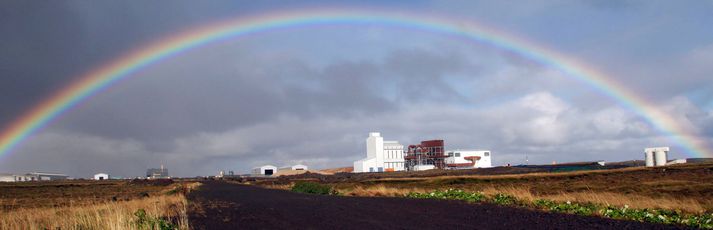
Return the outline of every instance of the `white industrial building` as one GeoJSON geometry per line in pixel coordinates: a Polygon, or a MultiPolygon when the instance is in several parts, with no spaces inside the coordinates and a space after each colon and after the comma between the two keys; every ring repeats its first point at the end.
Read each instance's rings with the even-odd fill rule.
{"type": "Polygon", "coordinates": [[[668,154],[671,148],[667,147],[655,147],[651,148],[644,148],[645,156],[645,163],[646,167],[664,166],[668,165],[679,164],[683,164],[687,163],[687,159],[676,159],[668,162],[668,154]]]}
{"type": "Polygon", "coordinates": [[[447,156],[445,159],[446,167],[450,169],[460,169],[483,168],[487,168],[492,167],[491,158],[491,152],[488,150],[453,150],[451,151],[447,151],[447,156]]]}
{"type": "Polygon", "coordinates": [[[445,161],[447,168],[454,169],[484,168],[492,167],[491,158],[491,152],[488,150],[450,150],[452,151],[447,151],[445,161]]]}
{"type": "Polygon", "coordinates": [[[274,174],[278,171],[278,168],[274,166],[270,165],[265,165],[259,167],[253,168],[252,174],[257,175],[263,175],[270,176],[274,174]]]}
{"type": "Polygon", "coordinates": [[[300,164],[296,164],[298,165],[294,165],[290,168],[293,170],[301,170],[306,171],[308,170],[308,166],[300,164]]]}
{"type": "Polygon", "coordinates": [[[366,140],[366,144],[367,154],[366,158],[354,162],[353,172],[373,172],[396,171],[404,171],[404,146],[398,143],[398,141],[384,141],[379,132],[371,132],[366,140]]]}
{"type": "Polygon", "coordinates": [[[106,173],[98,173],[94,175],[94,180],[107,180],[109,179],[109,175],[106,173]]]}
{"type": "Polygon", "coordinates": [[[308,170],[308,166],[300,164],[296,164],[298,165],[288,166],[286,166],[279,168],[279,171],[289,170],[293,170],[306,171],[308,170]]]}
{"type": "Polygon", "coordinates": [[[34,181],[39,181],[60,180],[64,180],[68,179],[68,176],[64,174],[51,173],[35,172],[24,174],[0,174],[0,182],[11,182],[34,181]]]}

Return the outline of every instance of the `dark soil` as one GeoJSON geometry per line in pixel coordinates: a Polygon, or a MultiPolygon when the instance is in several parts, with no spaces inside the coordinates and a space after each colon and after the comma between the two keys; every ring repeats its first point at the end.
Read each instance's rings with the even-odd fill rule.
{"type": "Polygon", "coordinates": [[[160,194],[172,184],[163,182],[131,182],[127,180],[105,180],[101,181],[87,180],[66,180],[64,181],[44,181],[0,183],[0,212],[14,210],[22,208],[37,208],[56,207],[75,206],[100,202],[119,201],[126,201],[160,194]]]}
{"type": "Polygon", "coordinates": [[[674,229],[678,226],[658,225],[627,221],[535,211],[526,209],[485,204],[471,204],[455,201],[368,197],[348,197],[302,194],[279,190],[273,190],[218,181],[207,181],[196,191],[189,194],[189,200],[193,205],[189,213],[190,226],[196,229],[674,229]]]}

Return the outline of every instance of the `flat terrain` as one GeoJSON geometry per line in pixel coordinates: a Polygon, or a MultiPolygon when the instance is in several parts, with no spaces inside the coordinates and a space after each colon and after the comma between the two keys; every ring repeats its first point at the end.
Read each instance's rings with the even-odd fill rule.
{"type": "MultiPolygon", "coordinates": [[[[308,180],[331,185],[343,193],[349,194],[355,188],[361,187],[365,188],[380,187],[407,192],[411,190],[424,191],[440,190],[451,188],[469,191],[491,191],[523,194],[528,198],[533,197],[567,201],[567,200],[631,206],[642,208],[652,208],[656,207],[678,209],[690,212],[713,212],[713,164],[690,164],[652,168],[638,167],[562,172],[552,172],[545,168],[528,168],[504,167],[468,170],[432,170],[420,172],[373,173],[322,175],[306,174],[275,178],[259,179],[253,183],[270,187],[289,185],[295,181],[308,180]]],[[[366,194],[354,193],[358,196],[370,196],[366,194]]]]}
{"type": "Polygon", "coordinates": [[[311,195],[279,190],[274,190],[219,181],[207,181],[199,189],[189,194],[189,201],[194,204],[189,211],[190,226],[196,229],[674,229],[678,227],[563,214],[542,212],[524,209],[483,204],[471,204],[455,201],[431,200],[378,197],[352,197],[311,195]]]}
{"type": "Polygon", "coordinates": [[[157,180],[152,181],[136,180],[132,181],[126,180],[113,180],[103,181],[81,180],[68,180],[66,181],[45,181],[23,182],[10,182],[0,183],[0,211],[9,211],[21,208],[33,208],[56,207],[74,206],[113,201],[126,201],[155,195],[163,192],[168,189],[173,182],[157,180]]]}

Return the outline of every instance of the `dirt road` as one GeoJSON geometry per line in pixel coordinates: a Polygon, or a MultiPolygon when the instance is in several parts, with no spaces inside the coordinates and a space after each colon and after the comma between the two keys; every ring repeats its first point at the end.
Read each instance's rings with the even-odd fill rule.
{"type": "Polygon", "coordinates": [[[300,194],[287,191],[265,189],[216,181],[204,183],[199,190],[189,194],[190,201],[197,205],[189,213],[190,225],[196,229],[674,229],[676,226],[655,225],[635,222],[543,212],[484,204],[471,204],[455,201],[409,199],[326,196],[300,194]]]}

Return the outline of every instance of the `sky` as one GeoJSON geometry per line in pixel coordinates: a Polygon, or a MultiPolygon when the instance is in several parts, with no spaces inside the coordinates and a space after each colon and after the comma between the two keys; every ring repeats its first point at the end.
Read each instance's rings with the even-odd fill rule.
{"type": "MultiPolygon", "coordinates": [[[[328,24],[272,30],[209,44],[142,68],[130,77],[93,96],[60,116],[0,159],[0,172],[51,171],[85,179],[100,171],[123,177],[143,176],[147,168],[165,165],[173,176],[216,175],[220,170],[248,173],[251,168],[265,164],[280,166],[304,164],[317,169],[349,166],[365,156],[365,140],[369,132],[380,131],[386,140],[395,140],[407,145],[430,139],[444,139],[447,149],[491,149],[495,165],[534,163],[643,160],[643,147],[672,146],[669,159],[691,157],[669,137],[656,130],[642,115],[555,68],[502,48],[444,34],[376,24],[328,24]]],[[[36,1],[13,0],[0,2],[0,132],[22,116],[30,109],[89,72],[131,51],[190,29],[232,19],[284,11],[329,8],[430,15],[485,25],[587,64],[676,119],[680,126],[710,147],[713,142],[713,13],[713,1],[500,1],[298,1],[36,1]]]]}

